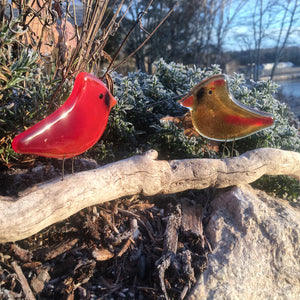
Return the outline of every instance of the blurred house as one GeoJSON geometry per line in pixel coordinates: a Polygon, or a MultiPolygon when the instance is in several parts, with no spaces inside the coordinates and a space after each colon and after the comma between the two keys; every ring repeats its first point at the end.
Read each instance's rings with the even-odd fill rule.
{"type": "MultiPolygon", "coordinates": [[[[286,80],[300,78],[300,67],[296,67],[292,62],[279,62],[276,67],[275,73],[272,80],[286,80]]],[[[231,75],[234,73],[239,73],[244,74],[246,78],[252,78],[252,76],[255,65],[250,63],[246,65],[239,65],[238,60],[232,60],[227,63],[225,67],[225,72],[231,75]]],[[[265,80],[270,78],[274,63],[266,63],[259,66],[260,80],[265,80]]]]}
{"type": "MultiPolygon", "coordinates": [[[[300,78],[300,67],[295,67],[293,63],[291,62],[279,62],[276,67],[275,73],[273,79],[274,80],[285,80],[289,79],[300,78]]],[[[261,69],[260,78],[262,80],[268,79],[271,75],[272,70],[274,65],[274,63],[267,63],[263,64],[261,69]]]]}

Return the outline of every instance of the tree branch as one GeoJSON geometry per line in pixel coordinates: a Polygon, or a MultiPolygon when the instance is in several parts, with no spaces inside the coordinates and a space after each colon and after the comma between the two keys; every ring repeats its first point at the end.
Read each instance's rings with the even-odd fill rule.
{"type": "Polygon", "coordinates": [[[0,197],[0,242],[16,241],[31,236],[50,225],[65,219],[86,207],[127,196],[140,193],[147,196],[180,192],[189,189],[203,189],[209,187],[222,188],[234,185],[250,183],[265,175],[288,175],[300,180],[300,153],[267,148],[263,148],[248,152],[238,157],[222,159],[192,159],[165,161],[157,159],[157,152],[152,150],[141,156],[136,156],[107,165],[100,168],[64,177],[64,181],[58,179],[35,186],[23,192],[15,199],[8,197],[0,197]]]}

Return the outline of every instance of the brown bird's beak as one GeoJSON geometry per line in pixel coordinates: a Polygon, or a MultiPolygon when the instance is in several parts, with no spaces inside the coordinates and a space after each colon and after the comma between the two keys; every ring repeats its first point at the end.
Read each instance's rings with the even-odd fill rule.
{"type": "Polygon", "coordinates": [[[187,95],[182,98],[179,102],[179,104],[185,107],[193,107],[193,95],[192,93],[188,93],[187,95]]]}

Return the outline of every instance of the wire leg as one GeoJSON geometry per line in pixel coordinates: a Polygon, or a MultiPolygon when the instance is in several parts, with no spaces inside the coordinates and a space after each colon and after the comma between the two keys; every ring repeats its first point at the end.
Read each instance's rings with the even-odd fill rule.
{"type": "Polygon", "coordinates": [[[74,173],[74,155],[72,158],[72,176],[74,173]]]}
{"type": "Polygon", "coordinates": [[[225,156],[225,150],[227,142],[227,140],[225,140],[223,147],[221,159],[222,158],[226,157],[225,156]]]}
{"type": "Polygon", "coordinates": [[[62,164],[62,182],[64,179],[64,169],[65,157],[63,157],[62,164]]]}

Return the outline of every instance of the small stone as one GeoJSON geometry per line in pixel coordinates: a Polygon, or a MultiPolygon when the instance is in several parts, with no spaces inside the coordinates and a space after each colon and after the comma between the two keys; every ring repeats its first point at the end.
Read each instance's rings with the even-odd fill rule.
{"type": "Polygon", "coordinates": [[[110,259],[114,257],[114,254],[108,250],[103,248],[99,249],[97,248],[92,251],[92,256],[98,261],[105,261],[110,259]]]}
{"type": "Polygon", "coordinates": [[[33,278],[30,283],[31,286],[33,290],[36,294],[40,293],[44,289],[45,285],[51,278],[47,270],[43,269],[39,271],[38,275],[33,278]]]}

